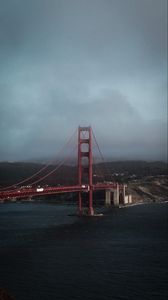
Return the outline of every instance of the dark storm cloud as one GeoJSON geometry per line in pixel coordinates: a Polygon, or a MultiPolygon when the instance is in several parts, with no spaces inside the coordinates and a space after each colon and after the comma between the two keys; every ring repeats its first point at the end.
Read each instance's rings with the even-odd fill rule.
{"type": "Polygon", "coordinates": [[[0,104],[0,133],[1,137],[0,160],[20,160],[40,157],[47,157],[53,153],[53,149],[57,149],[79,124],[84,125],[90,124],[94,127],[106,156],[113,158],[131,158],[166,159],[166,126],[167,76],[166,63],[167,59],[166,44],[166,0],[143,0],[81,1],[77,0],[63,1],[46,0],[26,1],[22,0],[4,1],[0,0],[0,104]]]}

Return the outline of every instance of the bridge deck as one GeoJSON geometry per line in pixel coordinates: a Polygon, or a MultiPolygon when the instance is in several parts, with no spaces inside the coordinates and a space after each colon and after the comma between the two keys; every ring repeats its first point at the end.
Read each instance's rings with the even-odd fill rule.
{"type": "MultiPolygon", "coordinates": [[[[37,196],[54,194],[63,193],[85,192],[87,192],[89,191],[89,185],[75,185],[73,186],[67,186],[51,187],[43,188],[37,189],[39,188],[20,189],[19,188],[14,190],[1,191],[0,194],[0,199],[20,198],[31,197],[37,196]]],[[[108,184],[96,184],[92,186],[93,191],[111,189],[117,188],[117,184],[115,183],[112,183],[108,184]]]]}

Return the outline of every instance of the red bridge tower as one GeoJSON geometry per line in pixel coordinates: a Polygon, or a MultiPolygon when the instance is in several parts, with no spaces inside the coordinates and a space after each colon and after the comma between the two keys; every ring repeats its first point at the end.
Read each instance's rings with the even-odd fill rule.
{"type": "MultiPolygon", "coordinates": [[[[85,175],[85,181],[87,176],[87,181],[89,197],[89,208],[88,212],[89,216],[94,214],[93,205],[93,192],[92,171],[92,130],[90,126],[88,127],[78,127],[78,173],[79,185],[85,185],[86,183],[87,182],[83,182],[85,175]]],[[[79,214],[82,214],[82,195],[80,191],[79,194],[79,214]]]]}

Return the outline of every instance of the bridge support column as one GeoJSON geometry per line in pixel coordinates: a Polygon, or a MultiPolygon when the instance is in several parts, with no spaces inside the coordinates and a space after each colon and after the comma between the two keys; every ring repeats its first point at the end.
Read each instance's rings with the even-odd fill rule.
{"type": "Polygon", "coordinates": [[[81,193],[80,191],[78,195],[79,199],[78,197],[79,205],[78,203],[79,207],[79,213],[78,211],[79,215],[82,215],[82,198],[81,193]]]}
{"type": "Polygon", "coordinates": [[[90,187],[89,196],[89,215],[92,216],[94,215],[93,202],[93,193],[92,186],[90,187]]]}
{"type": "Polygon", "coordinates": [[[119,207],[119,187],[117,183],[117,186],[114,190],[113,198],[113,202],[115,207],[119,207]]]}
{"type": "MultiPolygon", "coordinates": [[[[81,187],[84,179],[85,181],[84,185],[85,184],[87,183],[89,188],[88,193],[89,198],[88,213],[89,217],[94,215],[93,204],[93,193],[92,168],[92,131],[91,127],[79,127],[78,130],[78,176],[79,184],[81,187]],[[86,160],[84,162],[83,158],[84,159],[86,160]]],[[[79,193],[79,213],[82,214],[82,196],[80,192],[79,193]]]]}
{"type": "Polygon", "coordinates": [[[125,201],[126,189],[126,185],[123,185],[123,193],[124,203],[125,201]]]}
{"type": "Polygon", "coordinates": [[[126,185],[122,185],[122,187],[121,187],[119,192],[120,196],[120,204],[123,204],[121,205],[125,204],[126,196],[126,188],[127,186],[126,185]]]}
{"type": "Polygon", "coordinates": [[[107,189],[109,190],[105,190],[105,206],[110,206],[111,204],[111,190],[107,189]]]}

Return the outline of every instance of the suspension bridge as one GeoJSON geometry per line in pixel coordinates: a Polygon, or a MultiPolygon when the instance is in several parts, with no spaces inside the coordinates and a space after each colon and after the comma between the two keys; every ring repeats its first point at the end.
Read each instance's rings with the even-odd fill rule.
{"type": "MultiPolygon", "coordinates": [[[[88,197],[87,206],[87,213],[90,217],[94,215],[93,200],[93,193],[96,191],[105,191],[105,204],[110,205],[113,201],[114,206],[118,206],[120,197],[125,197],[125,190],[126,186],[119,184],[116,182],[103,180],[103,176],[101,173],[101,181],[95,182],[93,178],[95,174],[93,174],[93,165],[97,165],[94,163],[93,148],[93,141],[95,142],[101,158],[104,163],[103,156],[98,144],[94,133],[91,127],[78,127],[77,134],[78,132],[77,145],[77,176],[75,185],[64,185],[48,186],[43,184],[39,186],[39,183],[44,183],[46,179],[54,173],[55,174],[65,163],[68,159],[67,157],[61,160],[54,168],[54,169],[47,172],[48,167],[51,165],[51,162],[42,167],[42,168],[32,175],[16,183],[7,186],[0,189],[0,200],[2,201],[8,200],[13,198],[20,199],[28,198],[38,196],[51,195],[65,193],[78,193],[78,209],[79,215],[83,214],[84,203],[83,198],[84,193],[87,193],[87,199],[88,197]],[[46,174],[44,175],[44,171],[46,174]]],[[[65,144],[65,148],[69,147],[72,138],[65,144]]],[[[61,149],[60,154],[63,154],[63,149],[61,149]]],[[[109,174],[110,177],[110,171],[109,174]]]]}

